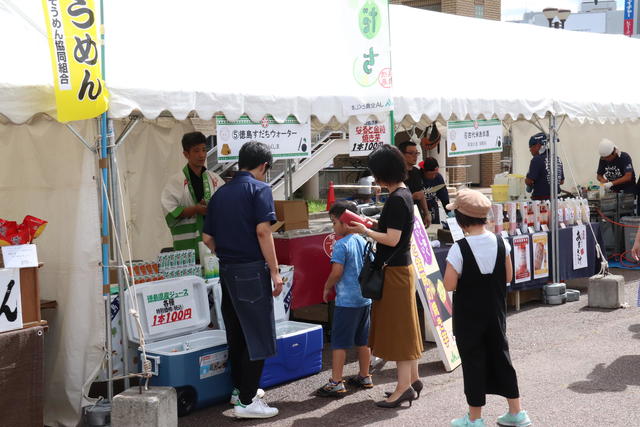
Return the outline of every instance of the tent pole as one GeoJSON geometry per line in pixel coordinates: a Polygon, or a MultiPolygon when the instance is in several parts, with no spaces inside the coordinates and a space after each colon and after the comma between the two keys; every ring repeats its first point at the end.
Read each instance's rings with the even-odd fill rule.
{"type": "MultiPolygon", "coordinates": [[[[117,163],[117,151],[130,134],[133,129],[140,121],[136,116],[129,123],[115,142],[110,141],[110,152],[109,161],[111,175],[112,191],[112,204],[114,215],[114,227],[113,234],[122,242],[121,236],[120,205],[121,196],[120,187],[117,172],[118,168],[117,163]]],[[[125,298],[123,286],[119,286],[118,297],[119,295],[122,342],[122,352],[123,364],[124,386],[125,390],[130,387],[129,370],[129,344],[127,324],[129,320],[127,315],[124,311],[124,300],[125,298]]],[[[116,251],[114,258],[118,266],[124,265],[124,261],[119,251],[116,251]]],[[[118,284],[125,284],[124,273],[124,269],[118,268],[118,284]]],[[[115,137],[115,132],[112,132],[110,136],[115,137]]],[[[125,228],[128,225],[124,224],[125,228]]]]}
{"type": "Polygon", "coordinates": [[[390,109],[389,113],[390,121],[390,133],[391,145],[395,145],[395,128],[394,115],[394,111],[390,109]]]}
{"type": "Polygon", "coordinates": [[[559,274],[559,247],[558,240],[559,236],[558,225],[558,184],[557,143],[556,117],[552,112],[549,117],[549,149],[547,153],[550,175],[550,218],[552,257],[552,277],[553,283],[559,283],[560,279],[559,274]]]}
{"type": "Polygon", "coordinates": [[[95,153],[96,152],[96,148],[95,147],[91,147],[84,137],[71,125],[69,123],[65,123],[65,125],[80,141],[86,148],[95,153]]]}
{"type": "MultiPolygon", "coordinates": [[[[107,111],[101,115],[100,122],[100,157],[99,166],[101,171],[102,183],[101,193],[102,209],[102,225],[101,229],[102,243],[103,293],[105,299],[106,340],[107,354],[107,373],[108,401],[112,403],[113,395],[112,343],[111,338],[111,305],[109,271],[109,257],[110,247],[108,211],[108,190],[109,186],[108,177],[108,163],[109,163],[107,146],[108,142],[108,135],[107,111]]],[[[101,25],[100,29],[102,61],[101,64],[103,81],[106,81],[105,54],[104,15],[104,5],[102,0],[100,2],[100,13],[101,25]]]]}
{"type": "MultiPolygon", "coordinates": [[[[120,202],[121,198],[118,174],[117,157],[116,157],[118,145],[114,142],[115,138],[115,131],[112,120],[109,120],[109,160],[110,188],[111,204],[113,216],[113,222],[112,235],[121,242],[121,225],[120,202]]],[[[129,360],[127,326],[127,316],[124,312],[124,290],[123,286],[119,286],[118,291],[118,298],[121,323],[122,343],[122,351],[124,383],[125,390],[130,387],[129,372],[129,360]]],[[[114,244],[113,258],[117,267],[123,266],[124,262],[121,250],[117,250],[114,244]]],[[[124,284],[124,272],[122,268],[117,269],[118,284],[124,284]]],[[[122,140],[127,136],[123,134],[118,140],[122,140]]]]}
{"type": "Polygon", "coordinates": [[[114,146],[119,147],[123,144],[129,135],[132,130],[136,127],[139,122],[140,124],[140,119],[136,116],[131,116],[131,120],[126,126],[122,133],[116,140],[114,144],[114,146]]]}

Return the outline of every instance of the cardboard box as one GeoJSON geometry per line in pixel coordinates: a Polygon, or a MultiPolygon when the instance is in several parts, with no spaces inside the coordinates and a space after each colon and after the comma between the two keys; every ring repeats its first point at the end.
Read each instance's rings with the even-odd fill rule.
{"type": "MultiPolygon", "coordinates": [[[[40,323],[42,319],[41,317],[40,304],[40,293],[39,288],[38,269],[44,264],[40,263],[38,267],[29,267],[20,269],[20,282],[22,309],[22,317],[24,327],[30,326],[26,324],[40,323]]],[[[0,268],[4,268],[4,265],[1,250],[0,253],[0,268]]]]}
{"type": "Polygon", "coordinates": [[[309,228],[309,215],[306,201],[302,200],[290,200],[286,201],[280,200],[275,201],[276,216],[278,221],[284,222],[284,230],[287,231],[299,229],[305,229],[309,228]]]}
{"type": "Polygon", "coordinates": [[[20,268],[20,283],[22,307],[22,319],[25,326],[29,323],[41,321],[40,298],[38,271],[37,267],[20,268]]]}

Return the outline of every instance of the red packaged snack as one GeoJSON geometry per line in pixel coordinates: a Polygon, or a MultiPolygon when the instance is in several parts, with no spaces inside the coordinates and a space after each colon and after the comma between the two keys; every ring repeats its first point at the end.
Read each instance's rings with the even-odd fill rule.
{"type": "Polygon", "coordinates": [[[371,228],[373,226],[373,222],[368,218],[364,218],[349,210],[345,210],[343,214],[340,216],[339,220],[345,224],[349,225],[353,222],[363,223],[367,228],[371,228]]]}
{"type": "Polygon", "coordinates": [[[48,222],[32,216],[28,215],[23,219],[22,225],[28,227],[31,237],[30,241],[27,243],[31,243],[31,240],[35,239],[40,236],[40,235],[44,230],[48,222]]]}
{"type": "Polygon", "coordinates": [[[13,245],[12,240],[17,237],[18,229],[17,223],[14,221],[7,221],[0,218],[0,246],[13,245]]]}
{"type": "Polygon", "coordinates": [[[32,238],[31,231],[28,226],[23,224],[19,224],[17,233],[11,238],[12,245],[18,245],[27,244],[31,243],[32,238]]]}

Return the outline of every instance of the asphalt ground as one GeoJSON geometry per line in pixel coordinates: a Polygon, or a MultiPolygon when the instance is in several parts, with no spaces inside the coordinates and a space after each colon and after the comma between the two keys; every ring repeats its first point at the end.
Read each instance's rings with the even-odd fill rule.
{"type": "MultiPolygon", "coordinates": [[[[640,271],[615,270],[613,274],[623,274],[626,279],[626,297],[631,307],[617,310],[591,309],[587,307],[586,280],[572,281],[567,287],[581,289],[580,301],[554,306],[533,302],[525,304],[519,312],[510,309],[507,324],[512,360],[517,371],[523,406],[529,413],[534,425],[554,427],[572,426],[640,426],[640,311],[636,306],[640,271]]],[[[330,378],[330,352],[325,348],[322,371],[316,375],[268,389],[264,400],[281,410],[279,416],[265,420],[234,420],[231,405],[223,404],[196,411],[178,421],[181,427],[202,426],[369,426],[449,426],[450,419],[463,415],[467,409],[463,392],[462,371],[460,367],[452,372],[445,371],[434,344],[427,343],[418,371],[425,386],[419,399],[410,407],[405,403],[403,408],[385,409],[375,407],[374,402],[384,398],[383,393],[394,388],[395,364],[391,362],[373,376],[375,387],[370,390],[351,391],[342,399],[320,398],[312,394],[330,378]]],[[[496,418],[506,411],[506,400],[498,396],[488,396],[483,415],[486,425],[495,425],[496,418]]],[[[358,373],[355,352],[349,352],[344,375],[352,375],[358,373]]]]}

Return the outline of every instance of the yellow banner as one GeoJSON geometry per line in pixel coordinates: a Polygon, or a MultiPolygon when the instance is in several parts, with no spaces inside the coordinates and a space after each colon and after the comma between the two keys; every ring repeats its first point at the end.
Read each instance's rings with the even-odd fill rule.
{"type": "Polygon", "coordinates": [[[98,17],[93,0],[42,0],[51,55],[54,80],[57,114],[57,120],[61,122],[94,118],[106,111],[108,107],[108,91],[101,77],[101,67],[100,42],[98,34],[98,17]]]}

